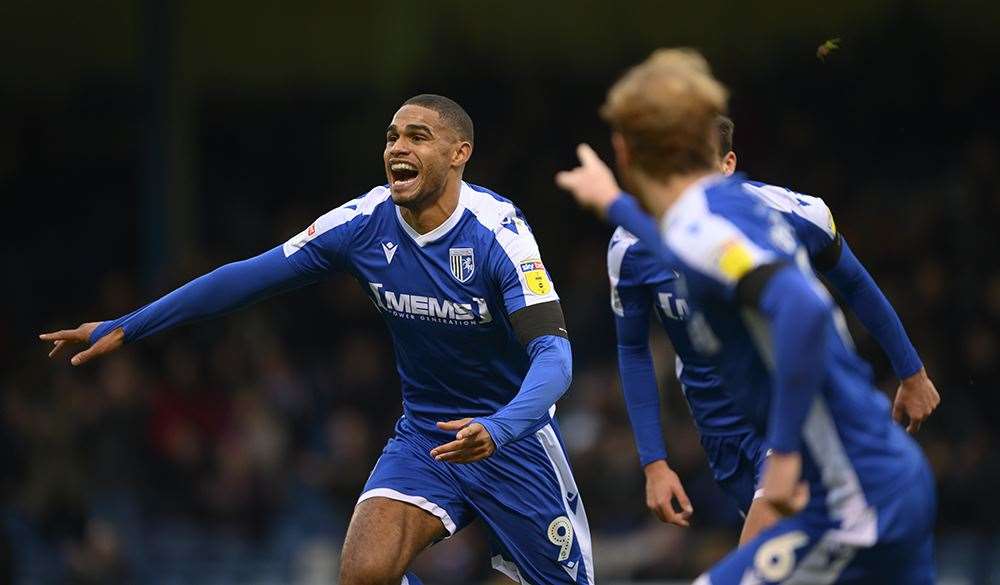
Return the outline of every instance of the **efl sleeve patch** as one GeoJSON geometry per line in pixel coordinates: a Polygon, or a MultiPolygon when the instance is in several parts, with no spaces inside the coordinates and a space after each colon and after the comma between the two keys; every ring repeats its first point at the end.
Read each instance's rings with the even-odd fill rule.
{"type": "Polygon", "coordinates": [[[745,244],[737,240],[733,240],[725,244],[719,257],[718,265],[720,270],[725,277],[733,282],[737,281],[741,278],[755,266],[754,258],[752,254],[745,244]]]}
{"type": "Polygon", "coordinates": [[[527,288],[533,293],[537,295],[546,295],[552,292],[552,284],[548,277],[545,267],[540,259],[530,259],[521,262],[519,266],[524,278],[527,288]]]}

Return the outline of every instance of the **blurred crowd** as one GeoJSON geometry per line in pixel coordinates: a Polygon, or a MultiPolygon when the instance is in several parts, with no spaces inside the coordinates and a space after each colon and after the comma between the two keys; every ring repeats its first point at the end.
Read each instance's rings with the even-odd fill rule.
{"type": "MultiPolygon", "coordinates": [[[[0,320],[0,464],[0,583],[330,583],[336,576],[339,548],[353,505],[401,410],[393,352],[380,318],[358,286],[344,275],[210,323],[190,326],[152,338],[84,368],[47,360],[35,333],[119,315],[224,262],[249,256],[286,239],[328,209],[380,182],[381,133],[398,99],[321,90],[252,97],[207,93],[197,106],[195,241],[152,271],[140,243],[149,236],[136,192],[141,186],[143,124],[129,89],[100,78],[57,100],[0,95],[12,128],[0,150],[0,187],[13,203],[1,259],[7,268],[0,320]]],[[[950,68],[953,83],[930,84],[891,47],[876,56],[860,48],[848,67],[822,69],[810,60],[782,62],[766,73],[733,73],[736,144],[741,169],[756,178],[826,198],[845,237],[893,302],[943,397],[942,407],[918,434],[939,481],[938,551],[943,573],[983,584],[1000,575],[1000,466],[996,383],[1000,370],[1000,260],[1000,158],[996,121],[984,123],[977,113],[995,107],[996,79],[974,79],[972,65],[950,68]],[[860,96],[834,90],[861,76],[870,83],[860,96]]],[[[467,176],[512,198],[525,210],[561,296],[574,345],[575,381],[557,411],[594,534],[598,575],[635,580],[693,577],[734,546],[741,519],[713,483],[675,380],[668,344],[654,337],[670,460],[694,501],[694,527],[686,530],[659,524],[644,507],[644,485],[618,384],[604,254],[610,230],[575,210],[551,185],[552,173],[569,163],[576,140],[590,140],[606,153],[606,132],[593,112],[613,71],[581,73],[557,88],[547,81],[554,71],[512,72],[474,52],[452,56],[454,68],[423,79],[412,88],[450,94],[471,110],[480,144],[467,176]]],[[[503,579],[490,570],[484,529],[478,524],[423,553],[414,571],[429,583],[448,585],[503,579]]],[[[879,387],[891,394],[897,382],[880,350],[854,322],[859,351],[874,364],[879,387]]]]}

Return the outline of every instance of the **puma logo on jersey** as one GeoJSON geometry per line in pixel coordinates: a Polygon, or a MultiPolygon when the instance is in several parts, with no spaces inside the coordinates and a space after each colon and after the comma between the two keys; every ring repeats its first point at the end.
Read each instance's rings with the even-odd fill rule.
{"type": "Polygon", "coordinates": [[[398,245],[392,242],[383,242],[382,246],[387,262],[387,264],[391,264],[394,256],[398,248],[398,245]]]}

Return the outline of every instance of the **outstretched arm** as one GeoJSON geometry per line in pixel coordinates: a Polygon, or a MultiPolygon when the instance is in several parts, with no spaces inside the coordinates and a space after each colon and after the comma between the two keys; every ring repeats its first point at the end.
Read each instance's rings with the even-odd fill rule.
{"type": "Polygon", "coordinates": [[[909,419],[907,430],[912,433],[917,431],[922,423],[940,403],[940,395],[927,375],[919,357],[894,309],[874,280],[850,249],[839,233],[829,246],[814,257],[814,266],[822,272],[869,332],[875,338],[886,353],[898,378],[901,382],[893,406],[893,418],[903,423],[904,416],[909,419]]]}
{"type": "Polygon", "coordinates": [[[315,281],[317,277],[298,270],[288,260],[280,246],[253,258],[225,265],[188,283],[155,301],[127,315],[111,321],[86,323],[75,329],[42,334],[41,339],[54,342],[55,346],[49,355],[53,358],[65,348],[74,343],[90,343],[89,348],[73,356],[71,363],[78,366],[95,357],[115,350],[126,342],[135,341],[172,327],[221,315],[271,296],[315,281]]]}

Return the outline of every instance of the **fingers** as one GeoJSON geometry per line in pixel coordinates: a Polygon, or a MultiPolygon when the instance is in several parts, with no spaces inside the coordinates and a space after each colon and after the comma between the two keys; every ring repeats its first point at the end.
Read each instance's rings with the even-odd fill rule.
{"type": "Polygon", "coordinates": [[[467,463],[476,461],[483,459],[491,454],[490,446],[483,441],[478,437],[466,438],[457,440],[438,447],[432,450],[431,454],[437,461],[457,463],[467,463]]]}
{"type": "Polygon", "coordinates": [[[467,447],[468,439],[458,439],[437,447],[430,451],[431,456],[438,460],[442,460],[442,456],[465,449],[467,447]]]}
{"type": "Polygon", "coordinates": [[[465,426],[456,434],[456,438],[461,439],[469,439],[476,438],[480,430],[471,426],[465,426]]]}
{"type": "Polygon", "coordinates": [[[70,361],[72,365],[77,366],[81,365],[89,361],[104,352],[102,349],[95,345],[73,356],[70,361]]]}
{"type": "Polygon", "coordinates": [[[913,418],[912,417],[910,422],[906,429],[908,433],[912,435],[918,432],[922,424],[922,420],[913,418]]]}
{"type": "Polygon", "coordinates": [[[53,349],[48,353],[48,357],[53,358],[57,356],[61,352],[68,342],[65,340],[56,340],[53,349]]]}
{"type": "Polygon", "coordinates": [[[647,502],[647,507],[662,521],[679,526],[686,527],[690,527],[690,519],[693,514],[693,508],[684,490],[677,485],[675,488],[664,494],[663,498],[656,496],[647,502]],[[681,509],[680,512],[676,510],[673,504],[675,498],[681,509]]]}
{"type": "Polygon", "coordinates": [[[672,524],[682,527],[686,528],[690,526],[689,516],[684,513],[678,513],[672,510],[671,511],[667,521],[672,524]]]}
{"type": "Polygon", "coordinates": [[[903,422],[904,413],[905,409],[898,395],[898,390],[896,400],[894,400],[892,410],[892,416],[893,420],[899,423],[903,422]]]}
{"type": "Polygon", "coordinates": [[[580,161],[583,166],[588,166],[596,164],[604,164],[594,150],[586,143],[580,143],[577,148],[577,154],[580,161]]]}
{"type": "Polygon", "coordinates": [[[661,521],[683,527],[690,527],[690,521],[689,523],[690,514],[683,512],[679,513],[673,509],[673,504],[669,501],[649,506],[654,513],[661,521]]]}
{"type": "Polygon", "coordinates": [[[579,181],[578,178],[580,168],[578,166],[577,168],[569,171],[562,171],[556,174],[555,180],[558,187],[566,190],[574,191],[575,187],[579,181]]]}
{"type": "Polygon", "coordinates": [[[690,518],[693,514],[693,507],[688,497],[682,488],[680,488],[675,492],[675,496],[682,510],[682,513],[685,518],[690,518]]]}
{"type": "Polygon", "coordinates": [[[39,335],[39,339],[47,341],[57,341],[61,340],[72,341],[84,341],[80,328],[70,330],[61,330],[54,332],[44,333],[39,335]]]}
{"type": "Polygon", "coordinates": [[[486,458],[491,454],[490,450],[486,448],[480,448],[476,449],[467,449],[442,455],[438,460],[444,462],[464,464],[465,463],[472,463],[486,458]]]}
{"type": "Polygon", "coordinates": [[[454,421],[436,423],[438,427],[447,430],[460,429],[456,435],[456,440],[450,442],[432,449],[430,454],[437,461],[457,463],[469,463],[483,459],[491,455],[494,450],[492,439],[484,427],[479,424],[469,424],[473,419],[467,418],[454,421]]]}
{"type": "Polygon", "coordinates": [[[474,419],[470,418],[461,419],[449,421],[437,422],[436,425],[439,429],[447,431],[457,431],[467,426],[474,419]]]}

